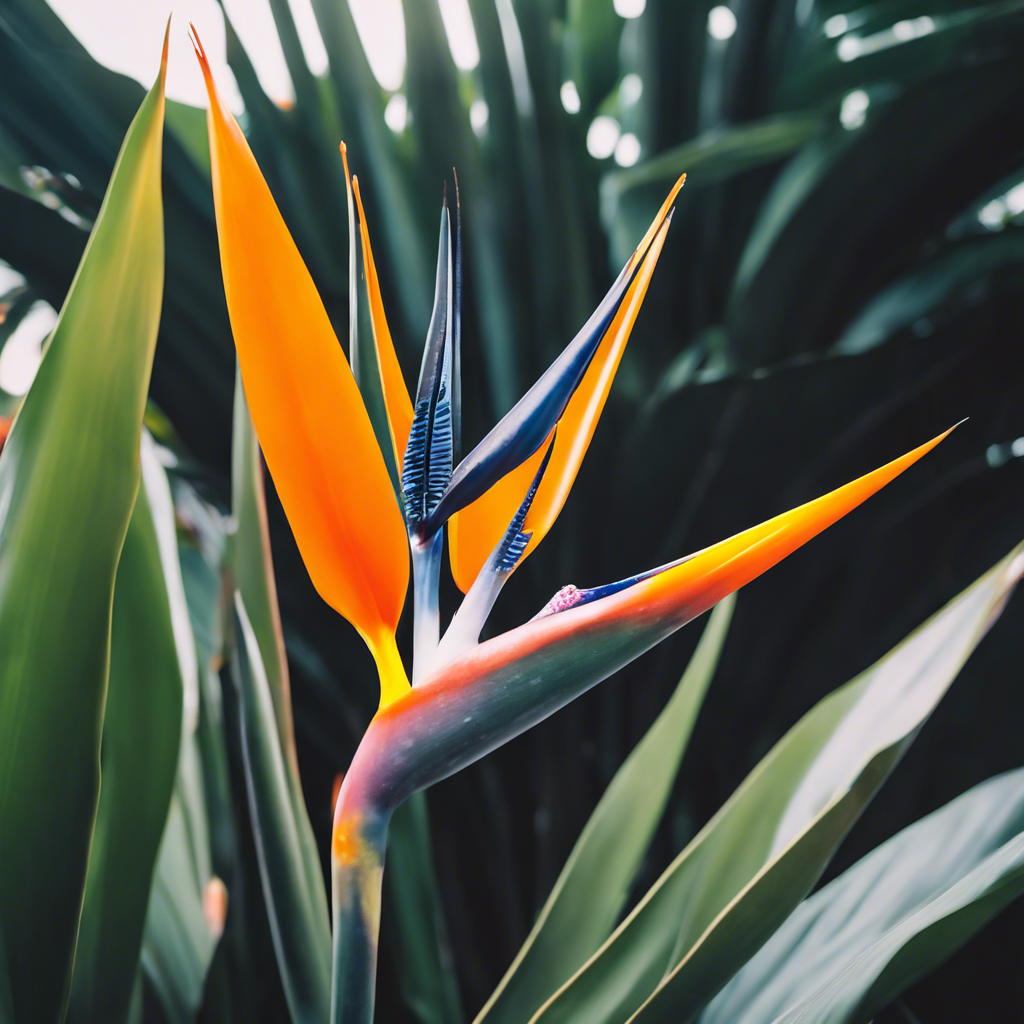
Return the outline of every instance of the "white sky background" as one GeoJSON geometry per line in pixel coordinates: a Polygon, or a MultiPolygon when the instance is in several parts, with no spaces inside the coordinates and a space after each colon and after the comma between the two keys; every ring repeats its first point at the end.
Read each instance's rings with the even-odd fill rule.
{"type": "MultiPolygon", "coordinates": [[[[134,77],[148,87],[155,76],[163,32],[169,15],[173,12],[167,86],[168,97],[197,106],[206,106],[205,88],[187,37],[188,21],[194,22],[225,94],[233,90],[233,80],[226,66],[223,20],[216,0],[49,0],[51,6],[100,63],[134,77]]],[[[404,75],[406,53],[401,0],[348,0],[375,77],[388,90],[400,89],[404,75]]],[[[226,0],[226,9],[254,65],[264,89],[273,100],[293,100],[293,91],[267,0],[226,0]]],[[[440,8],[456,65],[467,71],[480,61],[467,0],[441,0],[440,8]]],[[[326,71],[327,59],[309,0],[289,0],[308,64],[316,75],[326,71]]],[[[236,110],[241,106],[236,91],[232,99],[236,110]]]]}

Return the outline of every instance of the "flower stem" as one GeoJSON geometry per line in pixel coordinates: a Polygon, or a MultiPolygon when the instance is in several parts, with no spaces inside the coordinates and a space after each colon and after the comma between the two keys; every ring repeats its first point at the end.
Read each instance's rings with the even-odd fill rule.
{"type": "Polygon", "coordinates": [[[331,1024],[372,1024],[373,1019],[384,856],[390,814],[346,809],[344,792],[339,798],[332,841],[333,946],[331,1024]]]}
{"type": "Polygon", "coordinates": [[[421,543],[412,537],[410,544],[412,554],[414,585],[414,627],[413,686],[422,678],[433,662],[439,639],[439,579],[443,540],[443,531],[439,531],[431,538],[421,543]]]}

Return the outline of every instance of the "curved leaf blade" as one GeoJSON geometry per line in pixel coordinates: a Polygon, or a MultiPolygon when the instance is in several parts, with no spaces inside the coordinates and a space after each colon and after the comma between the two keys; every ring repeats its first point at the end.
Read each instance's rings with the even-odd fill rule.
{"type": "Polygon", "coordinates": [[[70,993],[71,973],[99,789],[99,752],[109,660],[111,609],[116,569],[139,484],[139,439],[161,307],[164,267],[161,180],[165,58],[157,82],[147,95],[127,133],[94,228],[41,365],[0,458],[0,834],[18,839],[0,844],[0,909],[12,1004],[18,1019],[61,1020],[70,993]]]}
{"type": "Polygon", "coordinates": [[[823,1020],[842,1022],[867,1021],[914,979],[922,967],[933,967],[1024,887],[1024,769],[989,780],[900,832],[801,904],[774,935],[700,1015],[701,1024],[751,1024],[764,1021],[823,1020]],[[927,932],[941,924],[942,934],[927,932]]]}
{"type": "Polygon", "coordinates": [[[142,482],[119,562],[114,592],[110,666],[101,751],[102,786],[89,864],[68,1015],[68,1021],[124,1021],[128,1013],[141,950],[150,889],[170,803],[182,737],[183,673],[196,670],[193,643],[178,560],[173,504],[167,479],[148,434],[143,434],[141,450],[142,482]]]}
{"type": "Polygon", "coordinates": [[[237,591],[234,604],[236,639],[234,666],[236,684],[241,694],[242,722],[242,745],[247,789],[262,883],[278,963],[291,1015],[296,1024],[320,1024],[329,1019],[331,1004],[331,936],[322,874],[310,879],[303,847],[305,807],[296,807],[276,725],[273,702],[258,642],[241,596],[237,591]]]}
{"type": "Polygon", "coordinates": [[[539,1021],[604,1021],[610,1016],[645,1022],[692,1020],[738,968],[755,953],[810,890],[839,843],[911,742],[1006,602],[1024,569],[1023,544],[873,666],[817,704],[772,750],[689,846],[683,851],[595,957],[533,1019],[539,1021]]]}

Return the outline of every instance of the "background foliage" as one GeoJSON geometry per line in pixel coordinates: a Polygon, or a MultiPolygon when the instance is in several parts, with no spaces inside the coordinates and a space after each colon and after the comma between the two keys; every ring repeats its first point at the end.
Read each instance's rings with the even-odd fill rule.
{"type": "MultiPolygon", "coordinates": [[[[970,415],[935,456],[743,593],[662,828],[636,885],[641,893],[779,736],[818,699],[868,665],[1001,556],[1021,536],[1024,456],[1024,6],[1020,2],[735,0],[736,34],[724,41],[707,33],[708,0],[649,0],[642,16],[625,22],[606,0],[469,0],[482,60],[471,74],[455,69],[434,0],[405,2],[409,126],[395,135],[345,3],[312,0],[332,68],[320,79],[307,72],[286,0],[270,0],[298,101],[285,111],[268,100],[229,25],[227,54],[243,95],[250,141],[339,332],[347,336],[347,223],[337,138],[344,137],[361,182],[392,330],[409,381],[413,381],[429,313],[436,210],[443,174],[457,165],[467,243],[464,365],[467,448],[516,399],[584,320],[679,171],[689,172],[667,244],[591,452],[553,535],[501,598],[492,629],[523,621],[563,584],[596,585],[696,549],[833,487],[970,415]],[[587,129],[596,114],[613,116],[642,143],[642,161],[628,169],[588,155],[587,129]],[[487,128],[477,136],[467,113],[477,97],[488,104],[487,128]],[[558,94],[565,80],[576,82],[581,110],[567,113],[558,94]]],[[[201,722],[212,868],[228,885],[230,914],[206,984],[204,1019],[245,1012],[286,1019],[248,820],[235,686],[217,676],[216,557],[226,534],[234,367],[210,199],[203,113],[168,102],[164,153],[166,286],[152,387],[151,428],[178,456],[171,473],[184,577],[200,653],[201,722]]],[[[459,992],[440,997],[475,1013],[513,958],[601,791],[673,691],[699,631],[690,629],[631,665],[614,680],[427,796],[438,893],[415,920],[429,923],[441,905],[459,992]]],[[[0,258],[25,277],[0,328],[0,345],[36,298],[61,306],[142,88],[95,63],[42,0],[1,0],[0,26],[0,258]]],[[[1021,758],[1020,652],[1024,607],[1013,603],[836,858],[830,877],[907,824],[1021,758]]],[[[270,517],[303,783],[320,849],[327,850],[331,788],[376,705],[376,673],[361,640],[315,596],[272,492],[270,517]]],[[[1024,1010],[1024,910],[1016,905],[905,1000],[921,1021],[986,1020],[1024,1010]]],[[[396,966],[426,941],[393,913],[432,888],[429,863],[413,858],[428,879],[410,895],[392,890],[382,936],[379,1019],[412,1021],[396,966]]],[[[421,807],[396,827],[395,857],[428,841],[421,807]]],[[[193,814],[180,769],[172,811],[193,814]]],[[[159,1013],[155,967],[145,988],[146,1012],[159,1013]]]]}

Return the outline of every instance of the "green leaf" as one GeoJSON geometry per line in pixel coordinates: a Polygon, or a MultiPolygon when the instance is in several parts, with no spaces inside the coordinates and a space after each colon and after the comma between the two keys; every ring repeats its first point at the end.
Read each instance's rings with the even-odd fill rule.
{"type": "Polygon", "coordinates": [[[102,786],[90,859],[76,955],[68,1020],[124,1022],[128,1013],[139,959],[151,883],[171,797],[182,735],[183,673],[196,671],[194,648],[178,560],[173,505],[167,479],[149,435],[144,433],[141,447],[142,481],[118,567],[114,596],[110,670],[101,753],[102,786]]]}
{"type": "Polygon", "coordinates": [[[322,865],[303,796],[296,749],[288,667],[279,612],[267,521],[264,472],[258,441],[247,407],[240,374],[237,370],[233,428],[232,505],[235,526],[231,544],[231,565],[234,585],[242,597],[257,641],[273,707],[277,736],[284,760],[296,828],[312,906],[322,906],[325,921],[328,915],[322,865]]]}
{"type": "Polygon", "coordinates": [[[0,846],[0,906],[11,1001],[18,1019],[61,1020],[66,1006],[99,790],[99,757],[107,679],[115,571],[139,485],[139,439],[160,313],[164,271],[161,178],[164,69],[127,133],[94,229],[38,373],[0,458],[0,834],[10,838],[0,846]]]}
{"type": "Polygon", "coordinates": [[[612,780],[580,836],[520,952],[476,1021],[510,1022],[527,1021],[551,993],[570,978],[607,937],[625,905],[629,889],[662,816],[697,715],[719,659],[736,600],[734,593],[722,601],[715,609],[689,665],[670,701],[612,780]]]}
{"type": "Polygon", "coordinates": [[[977,294],[977,286],[1001,272],[1018,270],[1024,262],[1024,231],[1009,229],[995,236],[977,238],[942,253],[878,294],[847,327],[831,350],[838,355],[857,355],[885,342],[900,331],[911,327],[920,319],[964,299],[964,293],[970,290],[977,294]]]}
{"type": "Polygon", "coordinates": [[[733,127],[714,129],[631,168],[608,173],[601,180],[601,218],[612,239],[614,262],[623,262],[635,245],[639,224],[647,225],[660,205],[667,187],[685,172],[688,176],[683,201],[693,189],[713,185],[755,168],[781,160],[807,143],[821,127],[824,119],[820,113],[801,111],[769,117],[733,127]]]}
{"type": "Polygon", "coordinates": [[[404,1000],[422,1024],[460,1024],[463,1018],[451,953],[448,947],[430,844],[429,821],[425,794],[417,793],[396,810],[389,826],[385,888],[387,894],[385,931],[396,942],[399,962],[398,983],[404,1000]]]}
{"type": "Polygon", "coordinates": [[[1023,768],[985,782],[887,841],[798,907],[781,928],[704,1011],[700,1024],[758,1024],[769,1021],[867,1022],[913,980],[938,964],[1024,889],[1024,772],[1023,768]]]}
{"type": "Polygon", "coordinates": [[[290,684],[274,575],[267,521],[264,472],[258,440],[248,410],[240,374],[236,369],[233,433],[232,438],[232,508],[234,528],[231,544],[231,565],[233,585],[242,595],[258,644],[272,700],[282,752],[289,771],[297,780],[299,776],[290,693],[290,684]]]}
{"type": "Polygon", "coordinates": [[[331,935],[322,875],[317,865],[317,879],[309,878],[308,862],[303,852],[303,823],[309,828],[303,805],[296,806],[278,735],[274,708],[259,646],[240,593],[235,594],[236,657],[233,661],[236,683],[241,694],[243,751],[247,790],[263,888],[277,960],[294,1024],[320,1024],[329,1019],[331,1007],[331,935]]]}
{"type": "Polygon", "coordinates": [[[819,703],[781,740],[670,867],[594,957],[534,1016],[535,1021],[584,1023],[618,1020],[689,1022],[782,923],[813,886],[840,842],[897,762],[998,614],[1024,569],[1024,547],[1020,546],[873,666],[819,703]]]}
{"type": "Polygon", "coordinates": [[[141,957],[142,968],[154,988],[170,1024],[190,1024],[202,1002],[205,981],[224,923],[220,910],[225,906],[226,894],[222,883],[213,876],[205,796],[196,736],[188,725],[150,896],[141,957]]]}

